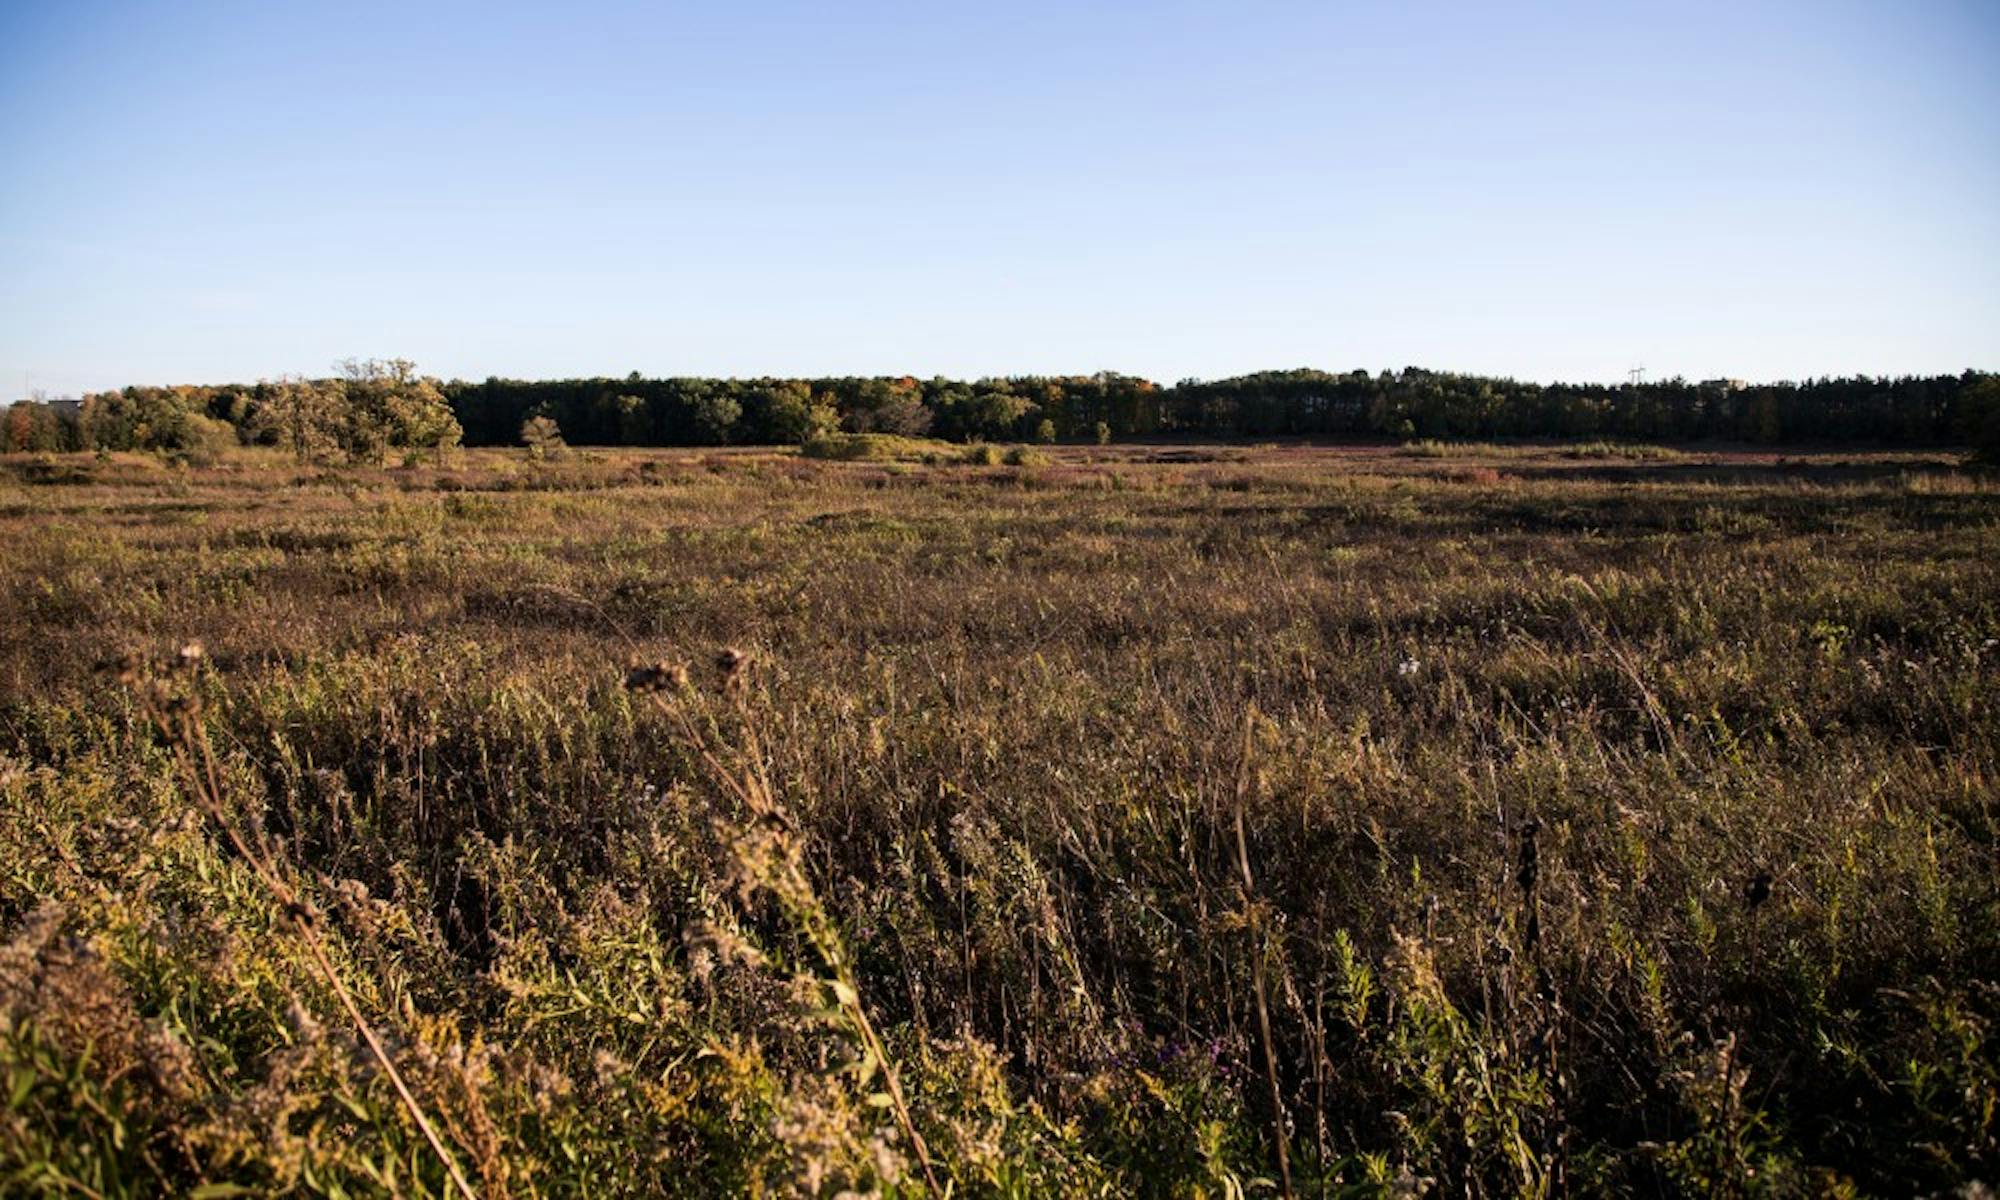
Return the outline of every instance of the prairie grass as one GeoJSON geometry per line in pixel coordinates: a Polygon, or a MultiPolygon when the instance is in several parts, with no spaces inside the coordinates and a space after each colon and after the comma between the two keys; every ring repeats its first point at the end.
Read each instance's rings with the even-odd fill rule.
{"type": "Polygon", "coordinates": [[[1179,1195],[1937,1194],[2000,1175],[2000,718],[2000,492],[1936,456],[1607,458],[1578,467],[1560,449],[1511,448],[1505,478],[1390,449],[1172,449],[1048,448],[1034,471],[822,460],[771,451],[462,453],[444,466],[323,472],[251,455],[180,470],[139,459],[0,459],[0,1193],[34,1195],[451,1194],[456,1169],[476,1194],[1179,1195]]]}

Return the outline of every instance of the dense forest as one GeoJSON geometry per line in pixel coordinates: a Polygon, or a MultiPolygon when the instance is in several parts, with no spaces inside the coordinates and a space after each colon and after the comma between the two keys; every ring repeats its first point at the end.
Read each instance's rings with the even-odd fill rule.
{"type": "Polygon", "coordinates": [[[1170,387],[1123,374],[958,380],[900,377],[796,379],[604,378],[543,381],[440,382],[400,362],[346,362],[332,378],[204,387],[132,388],[85,397],[80,405],[16,404],[0,427],[0,450],[147,449],[198,455],[230,440],[288,446],[303,457],[334,453],[374,460],[453,445],[518,445],[525,423],[542,417],[571,444],[647,446],[797,443],[834,431],[927,435],[962,441],[1032,441],[1145,438],[1610,437],[1665,441],[1818,442],[1994,446],[2000,439],[2000,376],[1978,371],[1930,377],[1856,377],[1762,384],[1674,379],[1618,385],[1537,383],[1411,368],[1396,372],[1271,371],[1216,381],[1186,380],[1170,387]]]}
{"type": "Polygon", "coordinates": [[[686,444],[795,441],[818,419],[853,432],[927,433],[955,440],[1033,440],[1046,421],[1057,440],[1089,439],[1103,426],[1114,437],[1624,437],[1660,440],[1837,441],[1932,444],[1970,440],[1991,404],[1972,390],[1992,377],[1978,372],[1927,378],[1850,378],[1764,385],[1674,380],[1634,385],[1547,385],[1410,368],[1397,373],[1282,371],[1167,387],[1126,375],[955,380],[900,378],[792,380],[602,379],[445,385],[469,444],[509,443],[528,416],[550,415],[572,441],[591,444],[686,444]]]}

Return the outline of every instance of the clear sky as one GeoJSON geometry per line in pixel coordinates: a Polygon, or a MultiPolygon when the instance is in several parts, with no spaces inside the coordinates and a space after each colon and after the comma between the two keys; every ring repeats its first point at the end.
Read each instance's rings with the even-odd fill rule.
{"type": "Polygon", "coordinates": [[[1626,371],[1761,379],[2000,368],[2000,5],[1991,0],[1607,3],[801,3],[101,3],[90,0],[0,0],[0,400],[29,385],[56,394],[125,383],[216,382],[325,371],[343,356],[403,356],[444,377],[664,374],[1004,374],[1127,371],[1166,381],[1280,367],[1459,369],[1538,379],[1622,379],[1626,371]]]}

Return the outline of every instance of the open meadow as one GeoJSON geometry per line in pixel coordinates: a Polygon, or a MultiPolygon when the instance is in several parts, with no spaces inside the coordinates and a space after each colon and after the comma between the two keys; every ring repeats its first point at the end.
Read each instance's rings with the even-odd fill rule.
{"type": "Polygon", "coordinates": [[[1585,446],[1069,446],[979,457],[906,446],[842,462],[777,450],[460,451],[402,468],[321,468],[250,448],[190,469],[132,453],[0,457],[0,1193],[34,1195],[453,1194],[529,1197],[638,1194],[1350,1196],[1949,1194],[2000,1169],[2000,481],[1945,454],[1585,446]]]}

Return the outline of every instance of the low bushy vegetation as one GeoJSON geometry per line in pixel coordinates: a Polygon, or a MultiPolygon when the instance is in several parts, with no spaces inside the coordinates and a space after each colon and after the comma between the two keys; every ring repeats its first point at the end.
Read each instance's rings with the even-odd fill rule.
{"type": "Polygon", "coordinates": [[[2000,493],[1944,456],[1566,461],[1558,449],[1510,456],[1503,480],[1392,452],[1049,450],[1035,472],[925,466],[915,454],[586,453],[551,462],[486,450],[390,470],[237,453],[210,469],[125,456],[0,458],[0,1193],[28,1195],[1673,1195],[1942,1194],[2000,1174],[2000,716],[2000,493]]]}
{"type": "Polygon", "coordinates": [[[800,450],[806,457],[843,461],[892,462],[922,462],[927,459],[941,461],[957,456],[958,452],[947,444],[936,440],[878,433],[844,434],[835,433],[818,436],[804,443],[800,450]]]}
{"type": "Polygon", "coordinates": [[[1407,453],[1424,458],[1529,458],[1545,457],[1553,453],[1569,459],[1601,460],[1660,461],[1684,457],[1683,452],[1667,447],[1647,444],[1604,441],[1572,442],[1555,447],[1527,444],[1499,444],[1487,442],[1458,442],[1424,439],[1405,443],[1402,449],[1407,453]]]}

